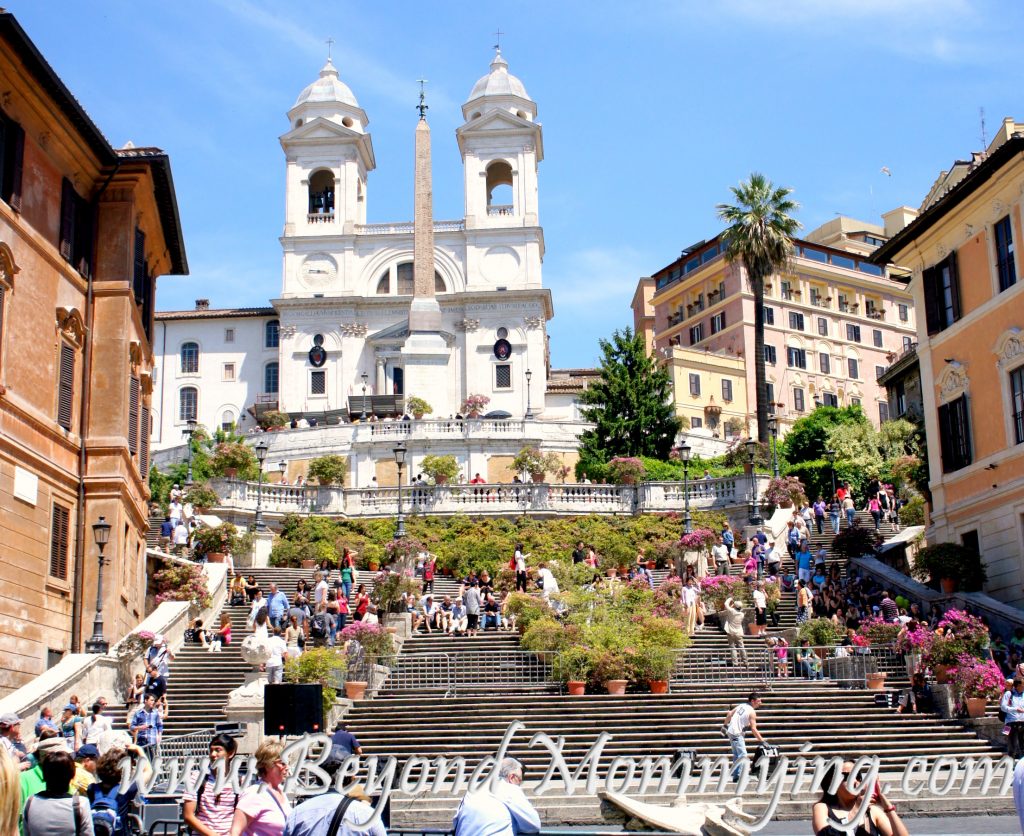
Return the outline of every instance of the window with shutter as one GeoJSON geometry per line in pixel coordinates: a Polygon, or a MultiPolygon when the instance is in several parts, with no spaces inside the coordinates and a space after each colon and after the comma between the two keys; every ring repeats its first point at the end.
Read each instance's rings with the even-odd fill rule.
{"type": "Polygon", "coordinates": [[[3,349],[3,337],[6,312],[6,288],[0,283],[0,367],[2,367],[3,359],[2,351],[3,349]]]}
{"type": "Polygon", "coordinates": [[[66,581],[68,577],[69,537],[70,510],[54,502],[52,507],[50,557],[49,576],[66,581]]]}
{"type": "Polygon", "coordinates": [[[144,303],[146,292],[146,286],[145,234],[140,228],[135,228],[134,247],[133,290],[136,304],[140,305],[144,303]]]}
{"type": "Polygon", "coordinates": [[[968,404],[966,396],[962,395],[955,400],[940,406],[938,410],[939,430],[943,471],[947,473],[961,469],[972,463],[972,450],[968,404]]]}
{"type": "Polygon", "coordinates": [[[21,211],[22,205],[22,181],[25,131],[18,123],[0,114],[0,198],[9,204],[14,210],[21,211]]]}
{"type": "Polygon", "coordinates": [[[74,377],[75,359],[75,350],[73,346],[63,343],[60,348],[58,386],[57,423],[66,430],[71,430],[73,415],[74,377]]]}
{"type": "Polygon", "coordinates": [[[947,258],[930,268],[923,271],[922,284],[924,291],[926,320],[929,335],[938,333],[949,327],[961,318],[961,313],[956,253],[952,252],[947,258]]]}
{"type": "Polygon", "coordinates": [[[149,449],[151,430],[150,408],[144,405],[141,408],[141,432],[139,462],[139,470],[144,479],[148,476],[149,466],[149,449]]]}
{"type": "Polygon", "coordinates": [[[135,376],[130,376],[128,427],[128,441],[130,454],[134,456],[138,453],[139,445],[139,416],[140,394],[140,383],[139,378],[135,376]]]}
{"type": "Polygon", "coordinates": [[[70,181],[65,177],[62,182],[62,194],[59,245],[61,256],[76,268],[82,276],[90,277],[92,262],[92,246],[93,212],[89,202],[77,194],[70,181]]]}
{"type": "Polygon", "coordinates": [[[75,193],[73,187],[68,179],[64,177],[62,184],[61,210],[59,240],[59,250],[62,257],[71,262],[72,256],[74,233],[75,205],[75,193]]]}

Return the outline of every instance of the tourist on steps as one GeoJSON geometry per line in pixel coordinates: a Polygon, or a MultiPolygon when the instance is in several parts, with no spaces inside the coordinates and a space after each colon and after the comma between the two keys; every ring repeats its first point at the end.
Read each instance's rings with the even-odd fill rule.
{"type": "Polygon", "coordinates": [[[231,762],[237,748],[236,740],[227,734],[219,733],[213,737],[209,745],[209,772],[200,778],[195,772],[188,778],[186,791],[182,794],[182,818],[192,832],[201,836],[229,836],[239,798],[232,788],[230,780],[226,780],[218,792],[217,783],[219,770],[217,765],[223,762],[223,772],[226,777],[230,774],[231,762]]]}
{"type": "Polygon", "coordinates": [[[745,735],[748,728],[761,745],[767,745],[757,726],[756,710],[761,706],[762,700],[759,693],[755,691],[749,694],[746,702],[740,704],[728,712],[723,723],[722,730],[730,742],[733,759],[731,776],[733,781],[738,781],[742,770],[743,764],[747,757],[745,735]]]}
{"type": "Polygon", "coordinates": [[[749,668],[749,663],[743,640],[744,634],[744,610],[735,604],[731,596],[724,601],[724,611],[721,616],[725,620],[724,628],[728,641],[731,665],[737,666],[737,657],[741,658],[744,668],[749,668]]]}
{"type": "Polygon", "coordinates": [[[829,791],[835,778],[836,766],[826,771],[821,782],[822,796],[812,807],[812,825],[815,836],[837,836],[848,833],[852,836],[909,836],[909,832],[898,815],[895,807],[881,791],[877,782],[869,791],[867,787],[857,796],[848,789],[847,782],[854,768],[852,762],[845,762],[839,771],[841,780],[834,794],[829,791]],[[852,819],[863,803],[865,792],[872,792],[868,810],[860,825],[853,831],[841,830],[830,823],[844,824],[852,819]]]}
{"type": "Polygon", "coordinates": [[[522,791],[523,768],[520,762],[512,758],[504,758],[498,766],[498,781],[494,784],[487,780],[476,791],[468,792],[463,799],[453,820],[454,836],[504,836],[508,834],[532,833],[539,832],[541,823],[539,815],[522,791]]]}
{"type": "Polygon", "coordinates": [[[230,831],[231,836],[280,836],[293,808],[283,790],[283,783],[288,775],[288,765],[282,756],[284,745],[276,741],[264,740],[255,751],[256,768],[258,783],[247,788],[238,799],[230,831]]]}

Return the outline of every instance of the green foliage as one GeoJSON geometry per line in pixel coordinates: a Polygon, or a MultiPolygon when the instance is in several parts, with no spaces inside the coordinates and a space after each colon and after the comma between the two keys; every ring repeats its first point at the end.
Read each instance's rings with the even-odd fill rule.
{"type": "Polygon", "coordinates": [[[421,589],[420,585],[416,580],[397,573],[382,573],[375,580],[372,598],[380,613],[394,613],[401,612],[401,602],[403,594],[417,594],[421,589]]]}
{"type": "Polygon", "coordinates": [[[532,621],[523,634],[521,642],[523,649],[533,652],[560,651],[571,645],[571,637],[562,624],[550,616],[543,616],[532,621]]]}
{"type": "Polygon", "coordinates": [[[557,679],[564,682],[573,681],[585,681],[590,677],[593,667],[593,658],[589,649],[577,645],[565,649],[556,656],[553,668],[553,675],[557,679]]]}
{"type": "Polygon", "coordinates": [[[217,505],[220,500],[215,491],[211,488],[207,482],[196,482],[185,491],[184,497],[185,501],[190,503],[196,508],[210,508],[217,505]]]}
{"type": "Polygon", "coordinates": [[[459,465],[454,455],[428,455],[423,458],[419,469],[436,482],[440,483],[454,479],[460,472],[459,465]]]}
{"type": "Polygon", "coordinates": [[[224,441],[215,445],[210,465],[213,475],[224,476],[228,470],[233,469],[237,470],[237,478],[246,480],[257,479],[259,471],[259,464],[251,447],[243,442],[235,441],[224,441]]]}
{"type": "Polygon", "coordinates": [[[861,557],[865,555],[873,556],[876,548],[880,543],[882,538],[872,529],[856,526],[843,529],[832,539],[831,550],[835,556],[844,560],[861,557]]]}
{"type": "Polygon", "coordinates": [[[925,503],[923,498],[919,495],[913,495],[899,511],[900,523],[905,526],[921,526],[925,525],[925,503]]]}
{"type": "Polygon", "coordinates": [[[813,618],[801,624],[798,630],[798,641],[807,640],[812,647],[821,647],[837,645],[842,638],[841,628],[836,625],[828,618],[813,618]]]}
{"type": "Polygon", "coordinates": [[[669,679],[677,655],[667,646],[646,645],[639,648],[632,657],[634,670],[634,678],[638,681],[664,681],[669,679]]]}
{"type": "Polygon", "coordinates": [[[323,717],[327,716],[334,705],[337,695],[334,685],[339,681],[347,666],[345,658],[338,648],[308,648],[296,658],[286,660],[284,668],[284,680],[289,683],[302,684],[321,684],[323,688],[323,717]]]}
{"type": "Polygon", "coordinates": [[[582,453],[589,458],[604,461],[615,456],[649,456],[666,459],[681,425],[674,412],[670,375],[647,354],[643,336],[633,334],[629,327],[621,331],[615,331],[610,340],[599,340],[602,356],[600,378],[582,393],[580,400],[584,404],[583,417],[596,425],[582,436],[582,453]]]}
{"type": "Polygon", "coordinates": [[[259,419],[259,425],[265,429],[284,427],[290,424],[290,419],[287,414],[279,411],[270,410],[263,413],[259,419]]]}
{"type": "MultiPolygon", "coordinates": [[[[829,499],[833,496],[832,485],[832,466],[829,461],[822,459],[814,461],[804,462],[786,467],[785,475],[795,477],[803,484],[806,497],[812,501],[819,496],[829,499]]],[[[836,473],[837,485],[843,478],[839,473],[838,466],[836,473]]]]}
{"type": "Polygon", "coordinates": [[[880,475],[883,467],[883,459],[880,447],[880,435],[871,424],[866,421],[862,423],[849,423],[837,425],[829,428],[826,433],[827,445],[838,454],[836,459],[869,478],[875,478],[880,475]]]}
{"type": "MultiPolygon", "coordinates": [[[[816,408],[805,417],[796,421],[781,445],[788,461],[795,463],[825,459],[825,452],[829,447],[828,432],[835,427],[846,424],[871,425],[860,406],[836,407],[822,406],[816,408]]],[[[843,451],[837,450],[842,457],[843,451]]]]}
{"type": "Polygon", "coordinates": [[[212,528],[202,527],[196,530],[193,536],[196,544],[201,546],[206,553],[229,553],[234,554],[238,549],[238,532],[236,526],[229,522],[225,522],[220,525],[212,528]]]}
{"type": "Polygon", "coordinates": [[[515,615],[517,627],[526,631],[536,622],[550,616],[551,609],[547,602],[541,597],[520,592],[512,592],[506,600],[506,611],[511,615],[515,615]]]}
{"type": "Polygon", "coordinates": [[[433,414],[432,406],[422,398],[413,396],[409,398],[406,403],[406,408],[407,412],[411,413],[415,416],[433,414]]]}
{"type": "Polygon", "coordinates": [[[923,547],[915,557],[912,575],[919,580],[936,582],[942,579],[956,580],[959,590],[968,592],[979,591],[987,579],[987,573],[980,555],[973,550],[956,543],[939,543],[923,547]]]}
{"type": "Polygon", "coordinates": [[[561,459],[554,453],[543,454],[537,446],[525,446],[515,455],[509,468],[518,473],[525,472],[537,477],[556,472],[561,467],[561,459]]]}
{"type": "Polygon", "coordinates": [[[344,485],[346,474],[348,470],[348,458],[338,455],[328,455],[311,459],[307,472],[310,479],[315,479],[319,485],[344,485]]]}

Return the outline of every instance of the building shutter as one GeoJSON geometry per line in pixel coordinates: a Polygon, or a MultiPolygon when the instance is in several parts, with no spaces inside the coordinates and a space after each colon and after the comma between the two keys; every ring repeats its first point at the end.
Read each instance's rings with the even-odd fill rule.
{"type": "Polygon", "coordinates": [[[0,283],[0,363],[2,363],[3,337],[6,312],[5,303],[6,288],[0,283]]]}
{"type": "Polygon", "coordinates": [[[22,185],[24,142],[24,130],[18,123],[5,118],[3,133],[3,197],[13,209],[20,212],[22,207],[22,185]]]}
{"type": "Polygon", "coordinates": [[[74,265],[82,277],[91,277],[92,265],[93,233],[93,215],[92,206],[86,201],[76,195],[74,246],[75,259],[74,265]]]}
{"type": "Polygon", "coordinates": [[[135,228],[134,253],[133,288],[136,305],[143,304],[146,292],[145,234],[140,228],[135,228]]]}
{"type": "Polygon", "coordinates": [[[75,192],[69,180],[65,177],[62,181],[61,213],[60,222],[59,247],[61,256],[69,262],[72,257],[75,221],[75,192]]]}
{"type": "Polygon", "coordinates": [[[128,439],[130,454],[134,456],[138,453],[139,445],[139,417],[140,383],[139,378],[131,375],[130,380],[129,403],[128,426],[128,439]]]}
{"type": "Polygon", "coordinates": [[[957,259],[957,253],[954,251],[948,256],[950,289],[952,302],[952,315],[954,323],[962,317],[959,289],[959,281],[957,259]]]}
{"type": "Polygon", "coordinates": [[[74,347],[66,344],[62,344],[60,354],[57,423],[66,430],[71,430],[73,410],[75,352],[74,347]]]}
{"type": "Polygon", "coordinates": [[[141,432],[139,462],[139,470],[144,480],[148,477],[149,463],[149,449],[151,428],[150,425],[150,410],[148,406],[143,405],[141,408],[141,432]]]}
{"type": "Polygon", "coordinates": [[[67,581],[68,573],[69,527],[70,510],[54,502],[52,509],[51,540],[49,575],[67,581]]]}

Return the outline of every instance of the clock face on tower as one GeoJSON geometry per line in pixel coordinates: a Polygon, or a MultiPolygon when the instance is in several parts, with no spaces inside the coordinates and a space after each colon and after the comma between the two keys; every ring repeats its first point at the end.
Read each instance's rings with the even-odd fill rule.
{"type": "Polygon", "coordinates": [[[320,290],[332,285],[337,275],[337,267],[333,258],[326,254],[314,254],[305,258],[300,268],[300,280],[303,286],[312,290],[320,290]]]}

